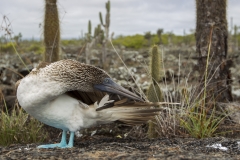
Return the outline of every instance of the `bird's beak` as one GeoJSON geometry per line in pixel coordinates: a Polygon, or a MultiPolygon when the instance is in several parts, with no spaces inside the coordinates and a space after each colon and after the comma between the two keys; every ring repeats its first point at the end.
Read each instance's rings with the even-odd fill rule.
{"type": "Polygon", "coordinates": [[[104,92],[112,93],[116,94],[132,99],[139,101],[143,101],[143,99],[137,95],[130,91],[119,85],[109,78],[105,78],[103,83],[94,85],[94,88],[104,92]]]}

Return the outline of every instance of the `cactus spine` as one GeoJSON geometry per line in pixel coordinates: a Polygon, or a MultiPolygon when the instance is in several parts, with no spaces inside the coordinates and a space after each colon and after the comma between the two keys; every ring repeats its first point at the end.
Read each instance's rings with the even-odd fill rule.
{"type": "MultiPolygon", "coordinates": [[[[157,45],[154,45],[150,50],[150,71],[152,79],[152,82],[147,92],[147,96],[149,101],[154,102],[158,102],[163,100],[163,98],[161,90],[159,84],[158,86],[158,82],[161,80],[162,74],[162,61],[161,54],[157,45]]],[[[155,122],[150,122],[149,125],[148,134],[149,138],[153,138],[157,137],[157,133],[155,130],[155,122]]]]}
{"type": "Polygon", "coordinates": [[[104,63],[104,61],[106,58],[106,46],[108,41],[109,35],[110,18],[110,2],[109,0],[106,4],[106,12],[107,10],[105,21],[105,25],[103,22],[102,14],[103,13],[99,12],[99,16],[101,24],[105,29],[105,33],[104,38],[102,45],[102,66],[104,70],[106,67],[106,63],[104,63]]]}
{"type": "Polygon", "coordinates": [[[45,0],[45,9],[44,28],[44,40],[45,48],[44,61],[49,62],[59,61],[59,55],[60,47],[59,49],[60,43],[60,29],[58,13],[57,4],[57,0],[45,0]]]}

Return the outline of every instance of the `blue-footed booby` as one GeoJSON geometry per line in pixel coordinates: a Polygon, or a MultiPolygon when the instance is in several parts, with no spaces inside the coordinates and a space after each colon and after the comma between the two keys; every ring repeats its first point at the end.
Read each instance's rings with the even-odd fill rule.
{"type": "Polygon", "coordinates": [[[39,145],[38,148],[52,148],[56,147],[65,148],[71,148],[74,144],[74,132],[100,124],[105,124],[117,121],[120,122],[131,125],[142,124],[154,118],[154,117],[160,109],[153,109],[151,103],[144,102],[144,99],[114,82],[108,74],[102,69],[73,60],[67,59],[48,64],[43,63],[34,69],[25,77],[16,83],[17,91],[17,98],[20,105],[25,111],[38,120],[50,126],[63,130],[61,142],[56,144],[39,145]],[[66,141],[66,131],[70,132],[69,142],[66,141]]]}

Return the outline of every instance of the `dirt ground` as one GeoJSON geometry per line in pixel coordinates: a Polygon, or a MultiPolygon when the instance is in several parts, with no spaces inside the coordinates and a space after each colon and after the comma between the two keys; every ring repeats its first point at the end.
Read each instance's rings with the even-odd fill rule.
{"type": "Polygon", "coordinates": [[[174,138],[170,139],[166,138],[155,139],[151,140],[147,139],[128,139],[114,138],[99,136],[84,138],[80,141],[75,142],[75,147],[68,149],[37,149],[36,144],[24,145],[12,145],[6,148],[0,147],[0,160],[21,159],[130,159],[128,160],[137,159],[139,160],[150,159],[192,159],[240,159],[240,140],[221,137],[204,139],[200,140],[189,138],[174,138]],[[213,145],[218,146],[222,145],[221,148],[214,148],[213,145]]]}
{"type": "MultiPolygon", "coordinates": [[[[0,160],[9,160],[16,159],[20,160],[31,159],[77,159],[89,160],[94,159],[99,159],[106,160],[104,159],[135,160],[143,160],[166,159],[182,160],[193,159],[199,159],[203,160],[211,159],[215,159],[219,160],[224,159],[231,160],[240,159],[240,138],[239,129],[237,129],[224,137],[217,137],[201,139],[189,138],[158,138],[154,139],[142,138],[132,138],[135,136],[131,136],[124,138],[123,134],[114,133],[114,135],[101,134],[87,135],[85,134],[81,137],[75,139],[74,147],[69,149],[62,149],[58,148],[52,149],[39,149],[35,148],[40,144],[30,144],[26,145],[20,144],[14,144],[7,147],[0,147],[0,160]]],[[[58,143],[61,136],[58,129],[56,133],[52,132],[50,127],[48,131],[52,136],[48,143],[58,143]]]]}

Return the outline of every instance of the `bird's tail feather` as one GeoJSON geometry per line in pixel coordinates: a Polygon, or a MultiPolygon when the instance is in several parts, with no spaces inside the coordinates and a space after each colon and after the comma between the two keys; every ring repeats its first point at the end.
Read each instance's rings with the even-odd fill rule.
{"type": "Polygon", "coordinates": [[[108,120],[121,122],[130,125],[137,125],[142,124],[154,119],[154,115],[155,116],[159,114],[158,112],[162,110],[161,108],[154,108],[150,106],[148,106],[134,107],[130,105],[128,106],[116,106],[99,111],[105,114],[111,115],[111,118],[108,120]]]}
{"type": "Polygon", "coordinates": [[[130,101],[130,103],[127,99],[123,99],[114,103],[115,104],[110,107],[105,107],[105,104],[111,103],[113,101],[109,101],[109,97],[107,94],[97,105],[97,101],[94,105],[95,110],[98,114],[98,124],[104,124],[113,122],[117,121],[128,125],[139,125],[145,123],[146,123],[150,120],[154,120],[156,115],[158,115],[160,111],[161,111],[165,110],[159,106],[166,104],[179,104],[179,103],[159,102],[140,102],[130,101]],[[154,106],[158,106],[159,107],[154,107],[154,106]]]}
{"type": "Polygon", "coordinates": [[[159,113],[162,109],[158,107],[158,108],[152,107],[160,104],[156,104],[149,102],[129,102],[126,100],[122,100],[114,103],[114,106],[106,108],[104,108],[104,101],[105,101],[107,105],[109,96],[107,95],[98,103],[100,104],[95,103],[94,105],[97,112],[99,116],[98,122],[99,124],[110,123],[116,121],[129,125],[137,125],[142,124],[154,119],[155,116],[159,114],[159,113]]]}

